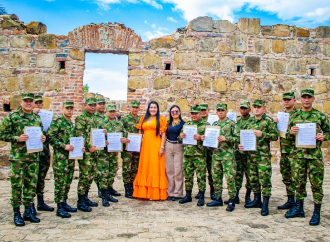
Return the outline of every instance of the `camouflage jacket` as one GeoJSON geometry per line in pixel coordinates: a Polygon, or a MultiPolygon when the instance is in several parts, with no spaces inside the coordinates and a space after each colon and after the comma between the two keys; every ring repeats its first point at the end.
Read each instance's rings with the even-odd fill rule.
{"type": "MultiPolygon", "coordinates": [[[[184,155],[187,156],[206,156],[206,150],[203,146],[202,144],[203,142],[199,140],[198,142],[197,140],[197,145],[184,145],[184,155]]],[[[206,125],[210,125],[206,122],[205,122],[201,119],[197,122],[189,121],[184,124],[187,125],[197,125],[197,133],[200,135],[204,135],[206,125]]],[[[182,140],[179,134],[178,141],[181,142],[182,142],[182,140]]],[[[180,133],[180,134],[183,133],[184,127],[184,125],[180,133]]]]}
{"type": "Polygon", "coordinates": [[[67,151],[65,151],[65,146],[69,144],[70,144],[70,138],[75,136],[74,123],[70,120],[68,120],[62,115],[53,120],[48,130],[49,144],[53,147],[54,151],[59,152],[63,154],[67,155],[70,153],[67,151]]]}
{"type": "MultiPolygon", "coordinates": [[[[280,137],[280,143],[281,149],[281,153],[290,153],[292,149],[292,147],[296,144],[294,144],[293,140],[287,139],[280,137]]],[[[289,112],[290,116],[290,117],[295,113],[298,111],[295,107],[293,110],[289,112]]],[[[286,112],[285,109],[284,112],[286,112]]]]}
{"type": "Polygon", "coordinates": [[[122,122],[120,120],[116,120],[116,119],[112,121],[107,117],[106,116],[104,120],[105,126],[101,127],[107,130],[107,132],[112,133],[118,132],[122,132],[122,133],[124,132],[124,128],[122,122]]]}
{"type": "MultiPolygon", "coordinates": [[[[316,133],[323,133],[324,141],[330,140],[330,124],[325,114],[313,108],[312,109],[305,118],[301,109],[291,116],[289,122],[288,127],[288,131],[286,137],[294,142],[295,140],[295,135],[290,135],[290,131],[292,127],[299,123],[316,123],[316,133]]],[[[297,159],[303,158],[308,159],[322,159],[322,153],[321,148],[322,142],[317,140],[316,144],[316,148],[298,148],[293,145],[291,150],[292,158],[297,159]]]]}
{"type": "Polygon", "coordinates": [[[19,160],[24,161],[39,160],[40,152],[34,153],[27,153],[26,142],[18,142],[19,136],[24,133],[24,127],[29,126],[40,126],[43,131],[42,123],[40,117],[36,114],[32,112],[32,114],[28,114],[23,112],[22,107],[20,109],[12,112],[5,118],[0,126],[0,140],[7,142],[11,142],[11,150],[9,160],[19,160]]]}
{"type": "Polygon", "coordinates": [[[106,122],[108,118],[106,114],[104,113],[105,114],[100,114],[96,112],[94,113],[96,114],[94,114],[96,122],[97,122],[100,129],[104,127],[105,126],[105,122],[106,122]]]}
{"type": "Polygon", "coordinates": [[[139,122],[140,118],[140,116],[133,117],[131,113],[129,113],[129,114],[121,118],[121,121],[123,125],[124,129],[124,137],[128,138],[127,137],[127,134],[130,133],[138,133],[139,131],[136,127],[136,126],[139,122]]]}
{"type": "Polygon", "coordinates": [[[218,148],[213,150],[213,157],[217,160],[233,160],[234,158],[235,144],[237,143],[237,139],[236,126],[234,121],[230,120],[228,118],[224,121],[222,122],[218,121],[216,122],[211,126],[219,126],[220,128],[220,136],[224,136],[227,140],[223,142],[219,142],[218,148]]]}
{"type": "Polygon", "coordinates": [[[271,157],[270,148],[270,142],[278,140],[278,133],[276,125],[271,117],[270,117],[265,114],[264,113],[260,119],[258,119],[255,117],[251,117],[250,120],[249,124],[247,126],[248,129],[253,130],[258,130],[262,131],[262,135],[261,137],[257,137],[257,151],[252,151],[248,154],[252,157],[267,156],[271,157]]]}
{"type": "Polygon", "coordinates": [[[245,152],[239,151],[238,146],[240,142],[240,137],[239,139],[240,134],[240,130],[246,130],[248,126],[250,120],[252,116],[250,115],[248,119],[243,119],[242,116],[238,116],[237,119],[236,125],[237,143],[235,145],[235,155],[242,156],[246,156],[247,154],[247,152],[245,152]]]}
{"type": "Polygon", "coordinates": [[[85,109],[83,112],[76,117],[75,124],[75,136],[78,137],[82,136],[84,139],[84,145],[86,149],[86,153],[88,150],[88,148],[91,148],[90,139],[91,128],[99,128],[99,125],[96,119],[94,113],[93,115],[89,114],[85,109]]]}

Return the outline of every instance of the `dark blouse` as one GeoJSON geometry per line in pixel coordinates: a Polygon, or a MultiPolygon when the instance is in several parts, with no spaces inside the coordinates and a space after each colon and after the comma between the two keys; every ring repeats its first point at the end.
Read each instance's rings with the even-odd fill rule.
{"type": "Polygon", "coordinates": [[[177,125],[173,127],[172,124],[173,123],[168,124],[166,132],[167,139],[171,141],[178,141],[177,139],[180,133],[182,128],[185,123],[184,121],[181,121],[180,124],[177,125]]]}

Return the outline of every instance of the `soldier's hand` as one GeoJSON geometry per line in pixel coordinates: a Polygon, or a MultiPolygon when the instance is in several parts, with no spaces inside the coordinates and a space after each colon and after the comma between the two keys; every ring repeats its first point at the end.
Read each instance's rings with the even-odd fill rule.
{"type": "Polygon", "coordinates": [[[130,143],[130,140],[128,139],[127,138],[125,143],[127,144],[130,143]]]}
{"type": "Polygon", "coordinates": [[[107,130],[105,128],[103,131],[105,134],[106,136],[107,134],[107,130]]]}
{"type": "Polygon", "coordinates": [[[85,153],[85,147],[83,147],[82,150],[83,153],[85,153]]]}
{"type": "Polygon", "coordinates": [[[33,111],[34,113],[38,114],[40,112],[40,108],[34,108],[33,111]]]}
{"type": "Polygon", "coordinates": [[[69,144],[70,145],[66,145],[65,148],[66,151],[73,151],[74,149],[74,147],[73,146],[69,144]]]}
{"type": "Polygon", "coordinates": [[[243,145],[239,144],[239,146],[238,146],[240,151],[243,151],[243,145]]]}
{"type": "Polygon", "coordinates": [[[324,138],[323,133],[318,133],[316,137],[314,138],[321,141],[324,141],[324,138]]]}
{"type": "Polygon", "coordinates": [[[201,138],[202,141],[204,141],[206,137],[205,135],[202,135],[201,138]]]}
{"type": "Polygon", "coordinates": [[[93,153],[94,152],[96,151],[96,146],[91,146],[93,147],[89,148],[89,152],[93,153]]]}
{"type": "Polygon", "coordinates": [[[23,134],[19,136],[18,142],[24,142],[28,140],[29,136],[27,134],[23,134]]]}
{"type": "Polygon", "coordinates": [[[46,136],[45,135],[41,135],[41,142],[45,143],[44,142],[46,141],[46,136]]]}
{"type": "Polygon", "coordinates": [[[299,127],[297,126],[293,126],[290,131],[290,134],[297,134],[299,131],[299,127]]]}
{"type": "Polygon", "coordinates": [[[181,139],[183,139],[187,136],[186,135],[185,133],[181,133],[180,136],[181,139]]]}
{"type": "Polygon", "coordinates": [[[279,119],[278,121],[278,117],[276,117],[272,120],[276,123],[278,123],[279,119]]]}
{"type": "Polygon", "coordinates": [[[202,135],[196,134],[192,137],[196,140],[201,140],[201,136],[202,135]]]}
{"type": "Polygon", "coordinates": [[[253,130],[253,131],[256,136],[257,137],[261,137],[262,136],[262,132],[259,130],[253,130]]]}
{"type": "Polygon", "coordinates": [[[126,143],[126,138],[123,137],[120,139],[121,143],[126,143]]]}
{"type": "Polygon", "coordinates": [[[226,141],[226,140],[225,136],[222,136],[222,135],[218,137],[218,141],[221,142],[226,141]]]}
{"type": "Polygon", "coordinates": [[[108,140],[106,140],[106,145],[109,146],[109,144],[110,144],[108,140]]]}

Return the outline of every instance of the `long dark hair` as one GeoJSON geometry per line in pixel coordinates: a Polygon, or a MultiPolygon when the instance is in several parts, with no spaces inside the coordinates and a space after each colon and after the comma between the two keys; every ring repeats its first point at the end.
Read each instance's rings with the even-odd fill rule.
{"type": "Polygon", "coordinates": [[[183,120],[181,116],[181,110],[179,106],[175,105],[174,105],[170,108],[169,113],[170,113],[169,118],[168,124],[171,124],[173,122],[173,118],[171,114],[172,109],[174,108],[178,108],[180,112],[180,113],[179,117],[180,121],[184,121],[183,120]]]}
{"type": "Polygon", "coordinates": [[[143,124],[150,116],[150,111],[149,111],[151,104],[155,104],[157,107],[156,119],[157,123],[156,130],[156,136],[160,135],[159,134],[160,124],[160,112],[158,103],[155,101],[151,101],[148,105],[146,113],[144,119],[142,123],[142,127],[143,125],[143,124]]]}

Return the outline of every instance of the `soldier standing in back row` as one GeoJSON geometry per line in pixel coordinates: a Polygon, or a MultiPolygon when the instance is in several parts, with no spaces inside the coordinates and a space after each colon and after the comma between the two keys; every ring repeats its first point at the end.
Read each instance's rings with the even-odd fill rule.
{"type": "MultiPolygon", "coordinates": [[[[11,142],[11,151],[8,159],[11,161],[11,179],[10,177],[12,193],[11,204],[14,211],[14,222],[16,226],[24,226],[25,224],[24,220],[35,223],[39,223],[40,219],[36,217],[32,212],[33,199],[35,196],[38,178],[39,160],[39,152],[33,153],[27,153],[26,142],[30,137],[24,133],[24,127],[29,126],[38,126],[43,129],[40,117],[38,115],[34,114],[32,110],[34,106],[34,94],[30,93],[22,93],[20,102],[21,106],[19,110],[11,112],[3,121],[0,127],[0,140],[7,142],[11,142]],[[22,219],[20,211],[20,206],[22,202],[25,207],[25,211],[22,219]]],[[[43,134],[40,141],[45,142],[46,138],[43,134]]]]}
{"type": "Polygon", "coordinates": [[[311,225],[318,225],[320,222],[320,213],[322,201],[324,195],[323,193],[324,165],[321,147],[323,141],[330,140],[330,124],[328,119],[325,114],[313,108],[311,104],[315,101],[314,90],[310,89],[305,89],[301,91],[301,96],[300,100],[302,104],[302,108],[291,116],[288,125],[287,139],[294,140],[296,135],[299,131],[298,123],[316,123],[316,148],[298,148],[293,146],[290,154],[292,161],[292,168],[295,186],[296,186],[296,205],[288,211],[285,216],[286,218],[303,217],[305,216],[303,207],[304,203],[303,202],[307,195],[306,189],[307,175],[311,184],[314,202],[314,210],[313,215],[309,223],[311,225]]]}

